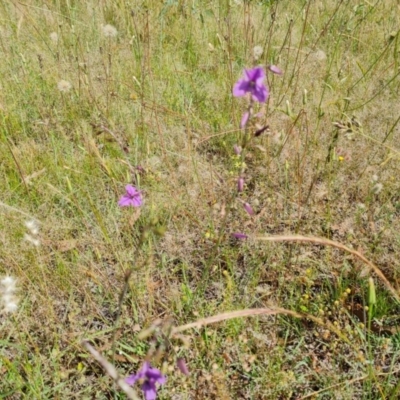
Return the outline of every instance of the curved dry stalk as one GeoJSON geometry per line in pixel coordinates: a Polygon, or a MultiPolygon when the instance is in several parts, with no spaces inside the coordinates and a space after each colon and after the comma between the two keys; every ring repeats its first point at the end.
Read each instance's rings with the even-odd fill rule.
{"type": "Polygon", "coordinates": [[[283,235],[281,236],[258,236],[254,237],[256,240],[274,242],[306,242],[316,244],[324,245],[334,247],[349,253],[353,255],[363,261],[368,267],[374,271],[376,275],[380,278],[386,287],[397,301],[400,302],[400,297],[398,293],[378,267],[359,252],[344,245],[338,242],[329,239],[316,237],[310,237],[298,235],[283,235]]]}
{"type": "Polygon", "coordinates": [[[119,386],[122,391],[124,391],[128,398],[132,400],[140,400],[140,399],[135,390],[130,387],[119,374],[114,365],[109,362],[95,349],[91,346],[87,340],[82,340],[82,344],[99,363],[107,373],[115,382],[119,386]]]}
{"type": "Polygon", "coordinates": [[[280,314],[292,316],[292,317],[311,320],[317,324],[325,327],[332,331],[339,337],[348,343],[350,343],[347,337],[342,334],[341,331],[328,321],[324,321],[321,319],[312,315],[300,313],[282,308],[275,307],[273,308],[267,308],[247,309],[223,313],[206,318],[200,319],[194,322],[173,328],[172,335],[194,328],[200,328],[204,326],[223,321],[238,318],[263,315],[276,315],[280,314]]]}

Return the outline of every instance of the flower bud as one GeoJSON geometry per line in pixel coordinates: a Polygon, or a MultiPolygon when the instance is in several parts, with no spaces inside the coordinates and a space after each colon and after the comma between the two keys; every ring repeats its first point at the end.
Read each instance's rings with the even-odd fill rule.
{"type": "Polygon", "coordinates": [[[250,114],[249,112],[245,112],[242,117],[240,124],[240,128],[242,129],[246,126],[249,119],[250,114]]]}
{"type": "Polygon", "coordinates": [[[247,239],[248,237],[247,235],[243,233],[237,232],[238,233],[233,233],[232,236],[237,239],[247,239]]]}
{"type": "Polygon", "coordinates": [[[239,146],[235,144],[234,147],[234,151],[236,155],[240,155],[242,150],[243,149],[239,146]]]}
{"type": "Polygon", "coordinates": [[[177,366],[180,371],[185,375],[189,375],[190,373],[188,369],[187,365],[184,359],[182,358],[178,358],[177,362],[177,366]]]}
{"type": "Polygon", "coordinates": [[[372,277],[370,277],[369,280],[369,305],[371,306],[376,304],[376,293],[375,288],[374,281],[372,277]]]}
{"type": "Polygon", "coordinates": [[[246,209],[246,211],[250,216],[254,215],[254,212],[252,208],[249,203],[245,203],[243,204],[245,211],[246,209]]]}
{"type": "Polygon", "coordinates": [[[283,73],[283,71],[278,67],[274,65],[270,65],[269,67],[268,65],[268,70],[275,74],[280,75],[284,74],[283,73]]]}
{"type": "Polygon", "coordinates": [[[239,177],[237,184],[237,189],[239,193],[243,191],[244,187],[244,179],[243,177],[239,177]]]}

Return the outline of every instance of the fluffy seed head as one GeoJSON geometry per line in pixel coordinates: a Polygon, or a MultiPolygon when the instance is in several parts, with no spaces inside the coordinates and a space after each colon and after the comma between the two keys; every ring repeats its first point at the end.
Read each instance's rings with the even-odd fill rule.
{"type": "Polygon", "coordinates": [[[263,52],[263,48],[260,46],[258,45],[253,48],[253,55],[255,60],[257,60],[262,56],[263,52]]]}
{"type": "Polygon", "coordinates": [[[32,219],[25,222],[25,225],[32,235],[37,235],[39,232],[39,227],[37,221],[36,221],[32,219]]]}
{"type": "Polygon", "coordinates": [[[58,90],[61,92],[68,92],[71,88],[72,87],[71,83],[65,80],[60,80],[57,84],[58,90]]]}
{"type": "Polygon", "coordinates": [[[102,26],[103,35],[106,37],[113,37],[117,36],[118,32],[116,28],[113,26],[109,24],[102,26]]]}
{"type": "Polygon", "coordinates": [[[9,293],[14,291],[16,287],[16,280],[13,278],[9,276],[7,276],[1,280],[2,290],[3,293],[9,293]]]}
{"type": "Polygon", "coordinates": [[[58,34],[55,32],[51,32],[49,36],[53,43],[57,43],[58,41],[58,34]]]}
{"type": "Polygon", "coordinates": [[[15,295],[16,289],[16,280],[9,276],[5,276],[0,282],[0,312],[8,313],[12,313],[16,311],[18,307],[18,300],[15,295]]]}
{"type": "Polygon", "coordinates": [[[36,247],[38,247],[40,244],[40,240],[31,235],[26,233],[24,236],[24,240],[32,244],[36,247]]]}

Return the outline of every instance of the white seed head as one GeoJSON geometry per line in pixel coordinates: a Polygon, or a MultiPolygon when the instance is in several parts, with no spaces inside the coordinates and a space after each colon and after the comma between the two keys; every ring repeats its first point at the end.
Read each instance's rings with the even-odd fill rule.
{"type": "Polygon", "coordinates": [[[12,302],[14,302],[15,298],[13,293],[4,293],[2,296],[2,300],[4,304],[8,304],[12,302]]]}
{"type": "Polygon", "coordinates": [[[5,276],[0,282],[0,312],[11,313],[16,311],[18,307],[18,300],[15,295],[16,289],[16,279],[9,276],[5,276]]]}
{"type": "Polygon", "coordinates": [[[255,60],[257,60],[262,56],[263,52],[263,48],[260,46],[258,45],[253,48],[253,55],[255,60]]]}
{"type": "Polygon", "coordinates": [[[58,34],[56,32],[52,32],[51,34],[50,32],[50,39],[55,43],[59,42],[58,41],[58,34]]]}
{"type": "Polygon", "coordinates": [[[314,54],[315,59],[319,61],[324,61],[328,58],[327,57],[325,52],[321,50],[317,50],[314,54]]]}
{"type": "Polygon", "coordinates": [[[3,292],[7,293],[14,291],[16,286],[16,280],[13,278],[9,276],[7,276],[0,281],[2,285],[3,292]]]}
{"type": "Polygon", "coordinates": [[[7,302],[9,303],[5,303],[3,310],[6,313],[14,313],[18,308],[18,306],[16,302],[7,302]]]}
{"type": "Polygon", "coordinates": [[[34,237],[29,234],[25,234],[24,236],[24,240],[32,244],[37,247],[40,245],[40,240],[34,237]]]}
{"type": "Polygon", "coordinates": [[[116,28],[113,26],[109,24],[102,26],[103,35],[106,37],[113,37],[117,36],[118,32],[116,28]]]}
{"type": "Polygon", "coordinates": [[[71,88],[72,87],[71,83],[65,80],[60,80],[57,84],[58,90],[61,92],[68,92],[71,88]]]}
{"type": "Polygon", "coordinates": [[[374,194],[378,194],[382,191],[383,187],[383,184],[378,182],[373,186],[372,190],[374,194]]]}
{"type": "Polygon", "coordinates": [[[25,222],[25,225],[32,235],[37,235],[39,232],[39,226],[37,222],[37,221],[32,219],[25,222]]]}

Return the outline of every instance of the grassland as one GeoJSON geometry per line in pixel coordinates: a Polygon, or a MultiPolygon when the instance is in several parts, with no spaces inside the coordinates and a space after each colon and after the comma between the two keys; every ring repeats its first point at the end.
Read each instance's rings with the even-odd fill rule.
{"type": "Polygon", "coordinates": [[[281,314],[234,319],[187,331],[183,342],[169,340],[156,366],[169,377],[158,393],[160,399],[399,399],[400,395],[399,303],[380,278],[355,254],[318,243],[261,241],[259,237],[299,235],[329,239],[341,243],[374,263],[397,293],[400,288],[399,104],[400,78],[400,9],[397,1],[227,1],[28,0],[0,1],[0,275],[18,279],[18,311],[0,316],[0,399],[95,399],[126,398],[80,343],[86,338],[125,375],[137,370],[155,343],[151,338],[140,339],[136,334],[160,320],[177,326],[233,310],[279,307],[311,316],[303,319],[281,314]],[[252,206],[256,215],[248,216],[237,197],[236,180],[241,167],[232,147],[242,139],[239,123],[247,100],[232,97],[232,88],[245,67],[275,64],[285,72],[281,77],[268,73],[269,101],[261,107],[259,123],[270,129],[252,141],[246,153],[245,191],[238,197],[252,206]],[[127,182],[143,189],[144,205],[138,209],[117,207],[127,182]],[[186,377],[174,368],[176,357],[184,357],[192,374],[186,377]],[[376,304],[370,303],[368,281],[372,276],[376,286],[376,304]],[[40,233],[29,232],[26,221],[37,221],[40,233]],[[231,237],[232,232],[245,232],[250,238],[239,241],[231,237]],[[260,45],[264,53],[256,60],[252,49],[260,45]],[[127,280],[126,295],[118,301],[127,280]]]}

